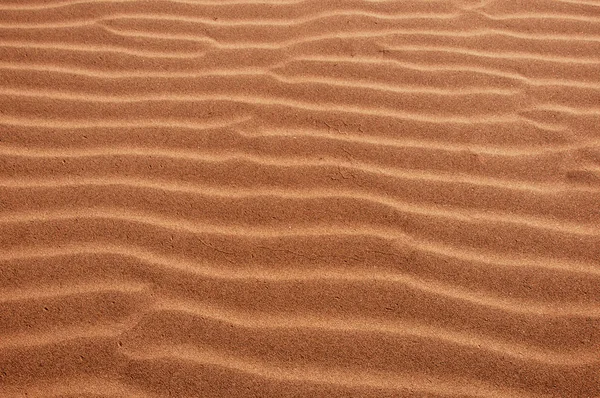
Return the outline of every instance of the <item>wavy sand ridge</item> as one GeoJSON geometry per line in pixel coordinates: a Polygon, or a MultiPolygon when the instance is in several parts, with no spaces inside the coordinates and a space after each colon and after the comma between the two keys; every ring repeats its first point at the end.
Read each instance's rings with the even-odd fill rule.
{"type": "Polygon", "coordinates": [[[600,397],[600,100],[600,2],[585,0],[484,1],[144,0],[7,0],[0,5],[0,396],[20,397],[600,397]]]}

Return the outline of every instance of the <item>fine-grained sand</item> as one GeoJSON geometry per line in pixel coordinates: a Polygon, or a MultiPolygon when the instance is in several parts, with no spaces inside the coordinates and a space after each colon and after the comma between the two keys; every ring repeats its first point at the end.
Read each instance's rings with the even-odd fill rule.
{"type": "Polygon", "coordinates": [[[331,0],[4,0],[0,2],[0,397],[508,397],[600,398],[600,0],[331,0]]]}

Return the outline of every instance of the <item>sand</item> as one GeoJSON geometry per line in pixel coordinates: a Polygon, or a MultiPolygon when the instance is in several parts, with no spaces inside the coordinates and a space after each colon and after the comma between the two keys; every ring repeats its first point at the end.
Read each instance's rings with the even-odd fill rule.
{"type": "Polygon", "coordinates": [[[0,397],[9,397],[587,397],[600,398],[600,0],[405,0],[278,0],[3,0],[0,4],[0,397]]]}

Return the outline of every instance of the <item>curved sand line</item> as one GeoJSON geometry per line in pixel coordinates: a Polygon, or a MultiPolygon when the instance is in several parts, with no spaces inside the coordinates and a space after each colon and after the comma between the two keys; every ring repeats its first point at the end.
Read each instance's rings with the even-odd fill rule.
{"type": "Polygon", "coordinates": [[[177,193],[189,193],[201,196],[216,196],[230,199],[267,198],[295,199],[301,201],[306,201],[318,199],[346,199],[364,202],[369,202],[388,207],[401,212],[418,215],[439,217],[468,222],[485,222],[522,225],[531,228],[576,235],[593,236],[600,236],[600,228],[592,224],[573,223],[566,221],[554,221],[550,219],[528,217],[524,216],[472,210],[467,210],[459,208],[454,209],[415,205],[375,195],[366,195],[360,192],[356,192],[340,190],[315,190],[295,192],[288,190],[259,189],[245,190],[236,190],[224,188],[216,189],[206,186],[193,186],[186,184],[163,181],[159,182],[147,181],[136,179],[119,179],[115,178],[107,179],[76,179],[70,178],[63,180],[54,179],[50,181],[6,181],[0,180],[0,189],[5,187],[35,190],[41,188],[50,188],[54,190],[67,187],[77,187],[96,186],[108,188],[129,187],[177,193]]]}

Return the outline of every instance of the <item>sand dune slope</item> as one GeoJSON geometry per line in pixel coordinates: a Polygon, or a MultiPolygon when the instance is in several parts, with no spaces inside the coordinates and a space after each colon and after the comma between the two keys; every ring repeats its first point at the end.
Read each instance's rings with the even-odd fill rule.
{"type": "Polygon", "coordinates": [[[315,0],[7,0],[0,2],[0,397],[600,397],[600,1],[592,0],[319,1],[315,0]]]}

